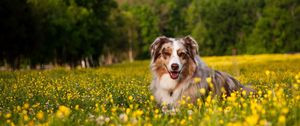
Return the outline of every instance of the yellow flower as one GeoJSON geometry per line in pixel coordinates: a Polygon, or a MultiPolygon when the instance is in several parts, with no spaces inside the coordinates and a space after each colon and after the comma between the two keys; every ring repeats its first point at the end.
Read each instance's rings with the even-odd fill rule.
{"type": "Polygon", "coordinates": [[[228,106],[224,109],[225,114],[226,113],[227,113],[231,111],[232,109],[232,107],[228,106]]]}
{"type": "Polygon", "coordinates": [[[17,106],[17,110],[20,111],[21,111],[21,107],[19,106],[17,106]]]}
{"type": "Polygon", "coordinates": [[[56,116],[60,118],[67,117],[70,115],[71,111],[68,107],[62,105],[60,106],[59,107],[59,108],[56,114],[56,116]]]}
{"type": "Polygon", "coordinates": [[[129,109],[131,108],[127,108],[126,110],[126,114],[129,114],[131,110],[129,109]]]}
{"type": "Polygon", "coordinates": [[[190,110],[193,106],[193,104],[189,103],[188,106],[188,107],[190,110]]]}
{"type": "Polygon", "coordinates": [[[278,123],[283,124],[287,121],[286,120],[285,116],[281,115],[280,115],[278,119],[278,123]]]}
{"type": "Polygon", "coordinates": [[[219,120],[219,124],[222,124],[220,125],[224,124],[224,122],[221,118],[221,120],[219,120]]]}
{"type": "Polygon", "coordinates": [[[26,102],[23,106],[24,109],[28,109],[30,105],[27,103],[26,102]]]}
{"type": "Polygon", "coordinates": [[[170,123],[174,123],[175,121],[176,120],[172,119],[168,122],[170,123]]]}
{"type": "Polygon", "coordinates": [[[186,120],[184,119],[183,118],[180,122],[180,125],[185,125],[186,124],[186,120]]]}
{"type": "Polygon", "coordinates": [[[62,118],[64,117],[64,115],[61,111],[57,111],[56,114],[57,117],[62,118]]]}
{"type": "Polygon", "coordinates": [[[79,110],[79,105],[76,105],[75,108],[75,110],[79,110]]]}
{"type": "Polygon", "coordinates": [[[202,101],[199,97],[197,100],[197,105],[200,106],[202,105],[202,101]]]}
{"type": "Polygon", "coordinates": [[[258,122],[259,118],[259,115],[255,114],[252,115],[247,117],[246,118],[246,122],[250,125],[254,125],[258,122]]]}
{"type": "Polygon", "coordinates": [[[186,103],[186,101],[184,100],[180,100],[180,104],[183,105],[187,104],[186,103]]]}
{"type": "Polygon", "coordinates": [[[143,113],[143,111],[141,110],[137,110],[133,113],[137,116],[141,116],[143,113]]]}
{"type": "Polygon", "coordinates": [[[211,78],[209,77],[207,79],[206,77],[206,81],[209,83],[213,83],[211,81],[211,78]]]}
{"type": "Polygon", "coordinates": [[[36,119],[42,120],[44,118],[44,114],[41,110],[40,112],[38,112],[36,116],[38,118],[36,119]]]}
{"type": "Polygon", "coordinates": [[[265,73],[268,77],[270,73],[270,71],[268,70],[266,70],[265,73]]]}
{"type": "Polygon", "coordinates": [[[24,115],[23,117],[24,121],[28,121],[29,119],[28,115],[24,115]]]}
{"type": "Polygon", "coordinates": [[[197,77],[196,78],[195,76],[194,81],[195,84],[200,82],[201,80],[201,78],[197,77]]]}
{"type": "Polygon", "coordinates": [[[28,122],[28,126],[34,126],[35,124],[33,120],[32,120],[28,122]]]}
{"type": "Polygon", "coordinates": [[[154,96],[151,95],[150,98],[151,102],[152,101],[154,100],[154,96]]]}
{"type": "Polygon", "coordinates": [[[10,126],[14,126],[16,125],[12,122],[11,121],[10,126]]]}
{"type": "Polygon", "coordinates": [[[5,116],[5,118],[10,118],[12,116],[11,113],[7,113],[5,116]]]}
{"type": "Polygon", "coordinates": [[[259,97],[260,96],[262,96],[262,91],[260,89],[258,92],[259,97]]]}
{"type": "Polygon", "coordinates": [[[298,90],[299,87],[298,84],[294,83],[296,84],[293,84],[294,89],[297,90],[298,90]]]}
{"type": "Polygon", "coordinates": [[[225,88],[223,87],[222,86],[221,91],[224,95],[226,92],[225,88]]]}
{"type": "Polygon", "coordinates": [[[148,124],[145,124],[145,126],[154,126],[150,123],[146,123],[148,124]]]}
{"type": "Polygon", "coordinates": [[[113,114],[116,112],[117,108],[116,109],[115,107],[111,108],[112,115],[113,114]]]}
{"type": "Polygon", "coordinates": [[[287,114],[289,111],[290,110],[286,107],[281,110],[281,111],[283,114],[287,114]]]}
{"type": "Polygon", "coordinates": [[[189,122],[190,121],[194,120],[193,119],[191,115],[189,116],[188,117],[189,122]]]}
{"type": "Polygon", "coordinates": [[[100,111],[99,107],[97,107],[93,110],[96,112],[99,112],[100,111]]]}
{"type": "Polygon", "coordinates": [[[268,90],[267,93],[270,98],[272,95],[272,91],[270,90],[268,90]]]}
{"type": "Polygon", "coordinates": [[[208,97],[207,95],[206,102],[207,103],[209,103],[205,105],[209,105],[210,102],[211,104],[212,98],[210,94],[208,97]]]}
{"type": "Polygon", "coordinates": [[[130,101],[134,99],[132,98],[134,97],[130,96],[128,98],[130,101]]]}
{"type": "Polygon", "coordinates": [[[200,94],[205,95],[206,91],[204,88],[202,88],[198,91],[200,91],[200,94]]]}
{"type": "Polygon", "coordinates": [[[259,124],[263,126],[266,125],[267,125],[267,121],[264,119],[262,120],[261,121],[260,119],[259,124]]]}
{"type": "Polygon", "coordinates": [[[242,93],[243,97],[244,96],[247,94],[246,91],[243,90],[242,93]]]}

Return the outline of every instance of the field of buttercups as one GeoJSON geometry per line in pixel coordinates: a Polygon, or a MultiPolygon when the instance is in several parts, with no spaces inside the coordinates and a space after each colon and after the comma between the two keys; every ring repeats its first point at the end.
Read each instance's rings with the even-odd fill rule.
{"type": "MultiPolygon", "coordinates": [[[[191,104],[188,97],[185,97],[179,102],[181,106],[177,112],[162,112],[161,107],[157,106],[151,93],[149,87],[151,80],[151,73],[149,69],[149,60],[130,63],[124,63],[92,69],[85,69],[69,70],[62,68],[41,71],[39,70],[15,71],[0,71],[0,125],[80,125],[144,125],[148,126],[157,125],[225,125],[231,126],[259,125],[263,126],[276,125],[300,126],[300,54],[273,54],[271,55],[238,56],[206,57],[202,58],[210,67],[230,73],[244,84],[253,88],[258,92],[254,95],[247,95],[243,92],[235,93],[223,100],[220,100],[209,95],[205,100],[198,99],[196,104],[191,104]]],[[[204,93],[200,89],[199,93],[204,93]]]]}

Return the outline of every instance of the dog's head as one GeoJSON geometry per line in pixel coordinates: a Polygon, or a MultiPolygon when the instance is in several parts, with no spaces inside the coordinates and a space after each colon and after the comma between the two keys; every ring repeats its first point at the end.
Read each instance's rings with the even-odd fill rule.
{"type": "Polygon", "coordinates": [[[151,56],[152,60],[151,63],[153,67],[152,68],[157,74],[162,75],[168,73],[172,79],[176,80],[180,78],[181,74],[186,73],[190,69],[189,67],[192,63],[195,64],[195,56],[198,55],[198,45],[197,43],[192,37],[188,36],[181,38],[168,38],[164,36],[162,36],[155,39],[150,48],[151,56]]]}

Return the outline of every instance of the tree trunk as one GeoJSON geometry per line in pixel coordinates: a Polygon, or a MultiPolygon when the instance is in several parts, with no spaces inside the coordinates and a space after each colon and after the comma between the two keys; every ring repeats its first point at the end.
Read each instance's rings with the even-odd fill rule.
{"type": "Polygon", "coordinates": [[[131,62],[133,62],[133,55],[132,50],[132,46],[133,42],[132,44],[133,36],[132,31],[130,28],[128,33],[129,43],[129,47],[128,54],[130,63],[131,62]]]}
{"type": "Polygon", "coordinates": [[[106,59],[105,64],[109,65],[113,63],[112,61],[113,59],[112,53],[111,55],[110,51],[107,55],[106,59]]]}

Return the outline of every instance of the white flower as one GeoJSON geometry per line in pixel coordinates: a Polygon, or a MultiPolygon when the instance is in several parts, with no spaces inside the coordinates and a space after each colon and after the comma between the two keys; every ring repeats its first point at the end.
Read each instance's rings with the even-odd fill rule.
{"type": "Polygon", "coordinates": [[[128,120],[128,116],[124,113],[123,113],[119,115],[119,119],[123,122],[127,122],[128,120]]]}

